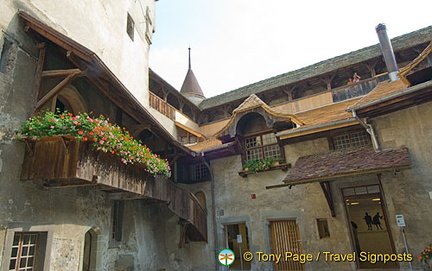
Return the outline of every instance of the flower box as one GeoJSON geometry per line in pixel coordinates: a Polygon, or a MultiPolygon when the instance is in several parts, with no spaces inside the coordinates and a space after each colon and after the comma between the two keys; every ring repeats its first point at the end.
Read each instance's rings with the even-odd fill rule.
{"type": "Polygon", "coordinates": [[[245,178],[246,177],[251,174],[255,174],[257,173],[269,171],[274,170],[278,170],[287,171],[291,166],[291,164],[289,163],[281,163],[279,162],[274,164],[267,169],[266,170],[250,171],[246,169],[239,171],[238,173],[240,176],[245,178]]]}
{"type": "Polygon", "coordinates": [[[26,138],[22,139],[26,144],[26,151],[20,180],[38,182],[43,186],[49,188],[67,188],[81,186],[92,186],[110,192],[110,198],[119,200],[132,199],[148,199],[159,202],[168,202],[167,207],[181,218],[188,223],[186,233],[191,241],[207,241],[206,211],[202,208],[195,196],[187,190],[180,187],[168,179],[160,175],[154,176],[144,170],[145,166],[141,164],[124,164],[116,155],[95,150],[90,142],[78,141],[69,136],[54,136],[50,137],[42,137],[38,140],[26,138]]]}
{"type": "Polygon", "coordinates": [[[94,150],[90,143],[81,141],[76,141],[73,137],[67,136],[53,136],[51,137],[42,137],[38,140],[26,139],[22,139],[26,142],[27,148],[21,176],[21,180],[35,180],[43,181],[43,185],[47,187],[97,185],[106,187],[107,190],[112,189],[117,189],[143,195],[146,182],[155,178],[145,171],[145,166],[140,164],[123,164],[117,156],[107,153],[94,150]]]}

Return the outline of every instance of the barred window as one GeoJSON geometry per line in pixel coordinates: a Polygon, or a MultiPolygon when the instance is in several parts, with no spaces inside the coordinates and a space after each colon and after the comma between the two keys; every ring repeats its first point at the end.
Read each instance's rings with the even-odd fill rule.
{"type": "Polygon", "coordinates": [[[341,135],[334,137],[333,136],[333,141],[334,149],[336,150],[340,150],[349,148],[354,147],[359,147],[364,146],[371,145],[371,142],[369,134],[365,131],[361,131],[357,132],[341,135]]]}
{"type": "Polygon", "coordinates": [[[270,158],[281,159],[281,150],[274,133],[267,133],[253,136],[245,137],[246,159],[248,161],[260,159],[270,158]]]}
{"type": "Polygon", "coordinates": [[[196,180],[204,180],[209,178],[210,176],[207,166],[203,163],[201,163],[193,166],[192,171],[193,169],[193,179],[196,180]]]}

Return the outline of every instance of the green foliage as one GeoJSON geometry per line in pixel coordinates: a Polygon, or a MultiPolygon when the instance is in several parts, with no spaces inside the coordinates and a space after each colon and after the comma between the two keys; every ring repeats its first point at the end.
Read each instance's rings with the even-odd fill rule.
{"type": "Polygon", "coordinates": [[[146,166],[146,171],[152,174],[159,174],[169,178],[171,173],[168,161],[160,158],[157,154],[153,154],[148,147],[132,137],[126,129],[110,123],[108,119],[101,115],[97,118],[92,118],[86,112],[75,116],[67,111],[61,112],[57,110],[57,112],[47,112],[43,115],[30,118],[22,125],[20,130],[15,131],[15,139],[29,138],[35,140],[40,140],[41,137],[48,137],[58,135],[70,135],[81,141],[90,141],[97,150],[111,153],[120,157],[123,164],[130,164],[139,163],[146,166]]]}
{"type": "Polygon", "coordinates": [[[266,158],[264,159],[259,159],[247,161],[244,164],[243,169],[250,172],[255,172],[264,171],[270,169],[274,163],[278,161],[278,159],[272,158],[266,158]]]}

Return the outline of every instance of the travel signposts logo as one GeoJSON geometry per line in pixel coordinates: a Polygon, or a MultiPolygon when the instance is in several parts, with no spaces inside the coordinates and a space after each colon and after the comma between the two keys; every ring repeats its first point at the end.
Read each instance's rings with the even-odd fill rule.
{"type": "Polygon", "coordinates": [[[218,260],[220,264],[225,266],[229,266],[233,264],[235,260],[235,255],[233,251],[229,249],[222,249],[218,254],[218,260]]]}

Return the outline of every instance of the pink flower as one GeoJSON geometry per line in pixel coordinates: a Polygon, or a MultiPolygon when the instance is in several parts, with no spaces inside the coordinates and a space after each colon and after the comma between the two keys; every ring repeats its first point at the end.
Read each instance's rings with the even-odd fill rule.
{"type": "Polygon", "coordinates": [[[50,128],[52,129],[56,128],[55,127],[51,125],[50,128]]]}
{"type": "Polygon", "coordinates": [[[34,128],[30,127],[29,126],[29,130],[32,130],[34,128]]]}
{"type": "Polygon", "coordinates": [[[65,126],[61,127],[65,130],[68,128],[65,126]]]}

